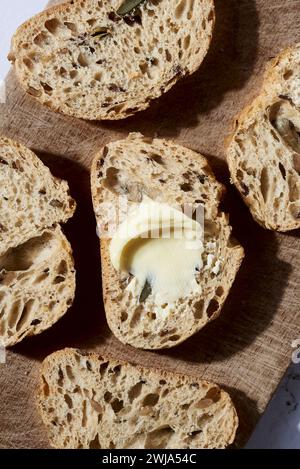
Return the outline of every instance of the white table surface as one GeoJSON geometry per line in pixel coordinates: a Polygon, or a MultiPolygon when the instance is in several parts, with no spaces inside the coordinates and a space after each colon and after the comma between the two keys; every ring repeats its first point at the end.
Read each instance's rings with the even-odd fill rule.
{"type": "MultiPolygon", "coordinates": [[[[277,391],[267,410],[258,425],[247,446],[249,448],[300,448],[300,365],[291,365],[277,391]]],[[[9,69],[9,64],[6,57],[9,50],[11,36],[18,25],[31,16],[44,8],[47,2],[44,0],[0,0],[0,80],[3,80],[9,69]]]]}

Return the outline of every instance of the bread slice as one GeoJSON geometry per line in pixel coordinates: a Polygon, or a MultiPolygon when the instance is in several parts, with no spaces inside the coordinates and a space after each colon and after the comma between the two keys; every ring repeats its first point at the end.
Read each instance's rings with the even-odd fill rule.
{"type": "Polygon", "coordinates": [[[75,271],[71,247],[57,223],[67,221],[73,214],[76,204],[70,195],[67,182],[53,177],[47,167],[27,148],[4,137],[0,139],[0,309],[0,345],[6,347],[14,345],[25,337],[37,334],[52,326],[67,310],[72,304],[75,292],[75,271]]]}
{"type": "Polygon", "coordinates": [[[11,51],[9,58],[15,65],[16,74],[23,88],[42,103],[61,113],[85,119],[121,119],[147,108],[152,100],[167,91],[181,78],[194,72],[200,65],[207,52],[211,41],[215,17],[213,0],[142,0],[138,1],[126,0],[73,0],[51,8],[29,20],[18,29],[13,38],[11,51]]]}
{"type": "Polygon", "coordinates": [[[67,310],[73,302],[75,290],[75,271],[71,247],[58,225],[57,227],[44,230],[41,235],[28,241],[20,246],[10,249],[0,257],[0,341],[3,346],[8,347],[14,345],[25,337],[38,334],[52,326],[67,310]]]}
{"type": "Polygon", "coordinates": [[[231,229],[226,215],[220,212],[218,207],[224,188],[215,179],[204,157],[188,149],[169,141],[144,137],[140,134],[130,134],[127,139],[111,143],[104,148],[96,157],[92,167],[91,182],[94,208],[98,225],[101,231],[107,221],[104,209],[107,203],[117,208],[118,196],[125,196],[130,206],[138,206],[145,196],[155,201],[163,202],[171,206],[188,204],[194,207],[201,205],[205,207],[205,227],[203,263],[204,267],[199,272],[195,271],[195,279],[202,288],[202,293],[196,295],[192,293],[172,304],[158,305],[150,288],[147,298],[134,293],[135,276],[115,270],[112,264],[109,251],[110,239],[102,238],[101,245],[103,291],[107,320],[110,327],[119,340],[139,348],[156,349],[172,347],[182,342],[218,316],[240,266],[243,256],[243,249],[231,236],[231,229]]]}
{"type": "Polygon", "coordinates": [[[149,369],[72,349],[66,349],[48,356],[42,364],[39,398],[39,407],[43,421],[47,428],[51,444],[54,448],[67,449],[87,448],[96,449],[154,449],[165,448],[169,449],[224,448],[233,442],[238,425],[237,413],[228,394],[215,385],[198,378],[174,374],[161,370],[149,369]]]}
{"type": "Polygon", "coordinates": [[[60,222],[66,222],[74,213],[76,205],[69,193],[68,183],[52,176],[49,170],[34,153],[24,146],[3,136],[0,140],[0,255],[4,254],[9,248],[22,244],[28,240],[41,234],[45,228],[60,222]]]}
{"type": "Polygon", "coordinates": [[[283,52],[268,65],[261,93],[250,106],[246,107],[236,121],[235,130],[228,143],[227,157],[232,180],[238,189],[256,221],[266,228],[281,231],[293,230],[300,227],[300,88],[300,43],[283,52]]]}

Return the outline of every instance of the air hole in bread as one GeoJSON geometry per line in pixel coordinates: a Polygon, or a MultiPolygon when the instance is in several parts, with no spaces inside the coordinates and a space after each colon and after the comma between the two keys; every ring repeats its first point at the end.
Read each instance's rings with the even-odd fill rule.
{"type": "Polygon", "coordinates": [[[260,187],[263,198],[266,203],[267,201],[270,188],[269,171],[267,167],[264,167],[261,172],[260,181],[260,187]]]}
{"type": "Polygon", "coordinates": [[[293,203],[289,205],[289,210],[292,216],[296,219],[300,219],[300,204],[298,203],[293,203]]]}
{"type": "Polygon", "coordinates": [[[161,449],[166,448],[170,439],[174,433],[174,432],[170,426],[166,425],[150,432],[147,436],[145,442],[144,448],[147,449],[161,449]]]}
{"type": "Polygon", "coordinates": [[[187,0],[180,0],[175,9],[175,17],[176,19],[180,19],[182,17],[187,4],[187,0]]]}
{"type": "Polygon", "coordinates": [[[71,398],[68,394],[65,394],[64,397],[64,399],[69,409],[72,409],[73,407],[73,402],[71,398]]]}
{"type": "Polygon", "coordinates": [[[130,327],[133,328],[134,328],[141,319],[141,316],[143,311],[143,307],[141,306],[140,306],[136,308],[132,316],[130,323],[130,327]]]}
{"type": "Polygon", "coordinates": [[[285,178],[286,180],[286,171],[284,166],[280,161],[279,163],[279,169],[284,180],[285,178]]]}
{"type": "Polygon", "coordinates": [[[119,183],[118,177],[119,171],[119,169],[113,167],[109,167],[106,172],[106,177],[102,182],[103,185],[106,189],[111,190],[114,192],[116,187],[119,183]]]}
{"type": "Polygon", "coordinates": [[[159,399],[159,395],[157,394],[151,393],[144,397],[142,405],[144,407],[150,406],[148,407],[152,407],[154,406],[158,403],[159,399]]]}
{"type": "Polygon", "coordinates": [[[48,40],[48,36],[45,32],[41,32],[35,37],[33,41],[37,46],[42,47],[43,47],[48,40]]]}
{"type": "Polygon", "coordinates": [[[221,286],[219,286],[216,290],[216,294],[218,297],[222,297],[224,293],[224,288],[221,286]]]}
{"type": "Polygon", "coordinates": [[[45,377],[42,374],[42,389],[44,397],[48,397],[50,393],[50,388],[48,383],[45,377]]]}
{"type": "Polygon", "coordinates": [[[198,409],[204,409],[210,407],[213,403],[214,401],[212,399],[205,397],[204,397],[195,404],[195,407],[198,409]]]}
{"type": "Polygon", "coordinates": [[[34,238],[15,248],[8,250],[5,254],[0,257],[0,271],[4,269],[7,271],[26,271],[35,263],[41,262],[50,258],[56,248],[56,238],[50,233],[46,233],[41,236],[34,238]]]}
{"type": "Polygon", "coordinates": [[[89,62],[88,58],[85,54],[81,52],[78,56],[78,60],[77,58],[78,64],[82,67],[87,67],[89,66],[89,62]]]}
{"type": "Polygon", "coordinates": [[[74,69],[70,71],[69,74],[69,75],[71,79],[75,79],[78,75],[78,71],[75,69],[74,69]]]}
{"type": "Polygon", "coordinates": [[[87,425],[87,403],[84,399],[82,406],[82,420],[81,424],[84,429],[87,425]]]}
{"type": "Polygon", "coordinates": [[[75,377],[73,373],[72,368],[70,365],[67,365],[66,368],[66,374],[70,381],[74,381],[75,379],[75,377]]]}
{"type": "Polygon", "coordinates": [[[56,35],[57,35],[59,29],[61,25],[60,21],[55,18],[48,20],[45,23],[45,27],[51,34],[56,35]]]}
{"type": "Polygon", "coordinates": [[[149,155],[149,158],[156,163],[163,166],[164,164],[165,166],[165,163],[161,155],[153,153],[149,155]]]}
{"type": "Polygon", "coordinates": [[[198,301],[194,304],[194,312],[193,312],[195,319],[199,320],[200,319],[203,317],[204,305],[204,301],[202,300],[198,301]]]}
{"type": "Polygon", "coordinates": [[[218,311],[219,307],[219,303],[216,299],[212,299],[209,303],[206,313],[208,318],[210,318],[218,311]]]}
{"type": "Polygon", "coordinates": [[[123,401],[116,398],[111,402],[111,406],[115,414],[119,413],[124,407],[124,405],[123,401]]]}
{"type": "Polygon", "coordinates": [[[94,76],[94,79],[99,82],[100,82],[102,78],[102,74],[101,72],[97,72],[94,76]]]}
{"type": "Polygon", "coordinates": [[[174,335],[170,337],[169,336],[169,341],[171,342],[175,342],[179,340],[180,339],[180,335],[174,335]]]}
{"type": "Polygon", "coordinates": [[[49,84],[44,82],[40,82],[40,83],[46,94],[51,95],[53,91],[53,89],[49,84]]]}
{"type": "Polygon", "coordinates": [[[193,190],[193,189],[190,183],[184,183],[180,185],[180,189],[184,192],[189,192],[193,190]]]}
{"type": "Polygon", "coordinates": [[[189,35],[185,37],[184,40],[183,45],[183,47],[186,51],[189,48],[191,40],[191,36],[189,35]]]}
{"type": "Polygon", "coordinates": [[[58,372],[58,376],[57,383],[60,388],[63,386],[64,382],[64,374],[61,368],[62,367],[59,367],[58,372]]]}
{"type": "Polygon", "coordinates": [[[166,60],[169,62],[173,61],[172,60],[172,56],[169,50],[167,48],[165,51],[166,56],[166,60]]]}
{"type": "Polygon", "coordinates": [[[75,23],[71,22],[65,21],[64,24],[69,30],[73,32],[77,32],[77,27],[75,23]]]}
{"type": "Polygon", "coordinates": [[[221,396],[221,392],[219,388],[215,386],[211,388],[210,388],[206,394],[205,398],[208,399],[212,400],[215,403],[219,401],[221,396]]]}
{"type": "Polygon", "coordinates": [[[284,80],[288,80],[289,79],[293,76],[293,70],[287,70],[283,75],[284,80]]]}
{"type": "Polygon", "coordinates": [[[23,60],[24,65],[31,71],[34,69],[34,63],[27,57],[26,56],[23,60]]]}
{"type": "Polygon", "coordinates": [[[65,281],[65,277],[58,275],[60,276],[56,276],[53,281],[53,284],[56,285],[64,282],[65,281]]]}
{"type": "Polygon", "coordinates": [[[137,398],[138,398],[141,393],[143,386],[144,382],[142,381],[141,381],[137,383],[129,390],[128,395],[130,403],[131,403],[137,398]]]}
{"type": "Polygon", "coordinates": [[[92,408],[98,413],[100,417],[102,417],[103,409],[103,408],[98,402],[93,399],[91,399],[90,403],[92,408]]]}
{"type": "Polygon", "coordinates": [[[299,178],[293,173],[294,174],[289,174],[288,178],[289,192],[289,198],[290,202],[294,202],[299,200],[300,198],[300,189],[299,178]]]}
{"type": "Polygon", "coordinates": [[[103,377],[107,370],[109,364],[107,363],[109,362],[105,362],[101,364],[99,368],[99,370],[101,377],[103,377]]]}
{"type": "Polygon", "coordinates": [[[300,154],[296,153],[293,156],[293,167],[296,172],[300,175],[300,154]]]}
{"type": "Polygon", "coordinates": [[[106,391],[104,395],[104,398],[105,402],[110,403],[111,399],[112,399],[112,395],[111,392],[107,391],[106,391]]]}
{"type": "Polygon", "coordinates": [[[97,434],[94,439],[90,442],[89,447],[91,449],[101,449],[101,446],[99,442],[99,438],[98,434],[97,434]]]}
{"type": "Polygon", "coordinates": [[[127,318],[128,320],[128,315],[126,311],[122,311],[121,314],[121,322],[126,322],[127,318]]]}

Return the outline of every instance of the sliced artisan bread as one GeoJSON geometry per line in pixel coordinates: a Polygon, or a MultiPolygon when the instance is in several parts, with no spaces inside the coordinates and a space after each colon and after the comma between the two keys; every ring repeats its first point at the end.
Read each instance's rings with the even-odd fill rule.
{"type": "Polygon", "coordinates": [[[227,156],[232,180],[240,192],[244,200],[249,207],[255,220],[263,226],[269,229],[284,231],[300,228],[300,43],[282,53],[269,64],[260,96],[249,106],[245,109],[237,119],[234,134],[229,138],[227,156]]]}
{"type": "Polygon", "coordinates": [[[91,179],[94,208],[100,232],[113,212],[105,213],[105,207],[118,207],[118,196],[125,196],[130,206],[139,206],[145,195],[152,200],[166,203],[171,206],[189,204],[194,206],[204,205],[205,222],[204,251],[202,255],[203,267],[200,271],[195,270],[195,280],[202,290],[201,294],[189,294],[173,303],[164,305],[156,304],[149,279],[147,295],[134,294],[136,278],[130,274],[117,271],[113,266],[110,254],[110,239],[105,238],[101,239],[101,249],[103,290],[106,314],[109,326],[120,341],[140,348],[155,349],[172,347],[188,338],[218,316],[240,266],[243,256],[243,249],[231,236],[231,228],[228,223],[227,216],[219,211],[218,206],[224,189],[215,179],[204,157],[188,149],[166,140],[146,138],[139,134],[130,134],[127,139],[111,143],[104,148],[96,157],[93,163],[91,179]]]}
{"type": "Polygon", "coordinates": [[[51,8],[29,20],[18,29],[13,38],[10,59],[15,65],[16,74],[25,90],[44,104],[59,112],[69,115],[87,119],[117,119],[124,118],[148,107],[151,101],[170,89],[179,79],[194,72],[200,65],[207,52],[211,41],[215,17],[213,0],[72,0],[51,8]]]}
{"type": "Polygon", "coordinates": [[[75,292],[75,271],[71,247],[57,223],[67,221],[73,214],[76,204],[70,196],[67,182],[53,177],[47,167],[27,148],[6,138],[0,138],[0,145],[0,341],[0,346],[12,346],[27,336],[37,334],[50,327],[63,315],[72,304],[75,292]]]}
{"type": "Polygon", "coordinates": [[[21,244],[42,233],[45,227],[49,227],[60,222],[66,222],[74,213],[76,205],[69,193],[69,188],[67,182],[53,177],[49,170],[34,153],[24,146],[3,136],[0,140],[0,255],[10,248],[21,244]]]}
{"type": "Polygon", "coordinates": [[[44,230],[42,234],[15,248],[8,250],[4,255],[0,256],[0,342],[4,347],[12,346],[27,336],[36,335],[49,328],[62,317],[73,302],[75,289],[75,273],[71,247],[58,225],[57,227],[44,230]]]}
{"type": "Polygon", "coordinates": [[[228,394],[215,385],[195,377],[170,373],[162,370],[148,369],[71,349],[66,349],[55,353],[46,358],[42,365],[39,398],[39,407],[43,421],[47,428],[51,444],[55,448],[125,449],[152,449],[165,448],[169,449],[224,448],[233,442],[238,425],[238,418],[233,404],[228,394]]]}

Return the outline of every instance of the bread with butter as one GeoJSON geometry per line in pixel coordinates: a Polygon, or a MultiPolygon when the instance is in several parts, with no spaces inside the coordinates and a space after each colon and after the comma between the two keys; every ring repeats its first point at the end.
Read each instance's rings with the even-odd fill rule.
{"type": "Polygon", "coordinates": [[[228,142],[227,157],[231,175],[232,181],[240,192],[245,202],[249,207],[254,218],[257,222],[266,228],[281,231],[293,230],[300,227],[300,80],[300,43],[283,52],[268,65],[264,81],[260,95],[248,106],[244,109],[240,116],[236,119],[234,132],[228,142]]]}
{"type": "MultiPolygon", "coordinates": [[[[146,275],[143,288],[137,288],[137,278],[130,271],[118,270],[113,266],[111,251],[112,240],[106,237],[101,240],[101,251],[104,301],[108,324],[115,335],[123,342],[139,348],[152,349],[168,348],[176,345],[188,338],[218,316],[230,289],[243,258],[243,249],[232,237],[227,215],[219,211],[219,203],[224,190],[223,186],[217,182],[204,157],[188,149],[169,141],[144,137],[140,134],[130,134],[127,139],[108,144],[95,158],[92,168],[91,180],[93,201],[96,218],[100,229],[106,221],[105,206],[117,207],[119,195],[125,197],[130,208],[139,207],[145,198],[157,202],[180,207],[186,204],[195,207],[204,206],[205,226],[201,268],[193,267],[190,279],[198,289],[197,293],[190,291],[170,303],[157,300],[153,290],[153,275],[146,275]]],[[[178,263],[172,248],[170,257],[172,282],[174,286],[174,274],[178,279],[178,289],[184,279],[176,267],[178,263]]],[[[148,257],[155,269],[155,260],[148,252],[148,257]]],[[[168,278],[164,278],[165,287],[163,291],[168,291],[168,278]]]]}
{"type": "Polygon", "coordinates": [[[238,425],[238,418],[233,404],[228,394],[216,385],[192,376],[174,374],[161,370],[143,368],[114,359],[69,349],[65,349],[48,356],[42,364],[39,397],[39,409],[53,447],[61,449],[179,449],[224,448],[233,442],[238,425]]]}
{"type": "Polygon", "coordinates": [[[80,118],[95,120],[124,118],[149,107],[151,101],[166,92],[181,78],[196,71],[205,57],[211,41],[215,19],[214,0],[71,0],[50,8],[26,22],[15,33],[9,58],[14,64],[17,77],[25,91],[45,105],[62,113],[80,118]]]}
{"type": "Polygon", "coordinates": [[[75,272],[71,246],[62,232],[58,223],[65,221],[73,215],[76,206],[75,202],[70,196],[67,182],[54,178],[47,167],[29,149],[18,143],[3,137],[0,141],[0,309],[0,345],[7,347],[14,345],[25,337],[38,334],[51,326],[64,314],[72,304],[75,292],[75,272]]]}

